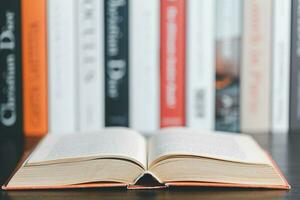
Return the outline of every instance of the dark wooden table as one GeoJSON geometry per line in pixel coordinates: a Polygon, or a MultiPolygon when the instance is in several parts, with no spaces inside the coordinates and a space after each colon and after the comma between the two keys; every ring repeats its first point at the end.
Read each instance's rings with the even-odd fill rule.
{"type": "MultiPolygon", "coordinates": [[[[135,190],[115,189],[91,189],[69,190],[50,190],[36,191],[0,191],[0,199],[33,199],[54,200],[62,199],[66,200],[71,199],[73,200],[86,199],[141,199],[203,199],[234,199],[262,199],[266,200],[285,199],[300,199],[300,134],[280,135],[271,135],[264,134],[260,135],[254,135],[254,137],[262,147],[269,151],[285,175],[292,187],[291,191],[277,190],[247,189],[205,188],[172,188],[165,190],[135,190]]],[[[34,146],[38,140],[38,138],[26,138],[25,142],[20,138],[0,137],[0,183],[2,184],[8,177],[23,153],[34,146]]]]}

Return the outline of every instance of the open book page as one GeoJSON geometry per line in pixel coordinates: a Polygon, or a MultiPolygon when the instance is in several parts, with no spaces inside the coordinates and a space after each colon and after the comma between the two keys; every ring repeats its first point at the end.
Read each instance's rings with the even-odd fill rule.
{"type": "Polygon", "coordinates": [[[269,164],[269,160],[265,153],[251,137],[246,135],[216,132],[212,133],[208,131],[198,131],[185,128],[167,128],[161,130],[150,139],[148,147],[148,164],[151,165],[156,161],[173,155],[185,155],[198,156],[218,159],[231,161],[260,164],[269,164]]]}
{"type": "Polygon", "coordinates": [[[147,149],[147,144],[145,138],[141,135],[134,131],[126,128],[107,128],[101,131],[93,133],[86,133],[66,134],[62,135],[56,134],[48,134],[32,154],[27,163],[32,165],[42,163],[51,163],[51,161],[62,161],[74,158],[88,159],[89,158],[121,158],[130,159],[138,163],[146,169],[147,155],[146,151],[147,149]]]}

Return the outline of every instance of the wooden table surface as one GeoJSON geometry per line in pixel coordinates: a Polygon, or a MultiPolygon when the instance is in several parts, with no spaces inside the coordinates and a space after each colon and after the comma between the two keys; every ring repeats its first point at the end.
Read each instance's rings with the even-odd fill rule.
{"type": "MultiPolygon", "coordinates": [[[[187,199],[223,199],[221,200],[228,199],[262,199],[266,200],[285,199],[296,199],[300,200],[300,134],[280,135],[272,135],[262,134],[260,135],[254,135],[254,137],[262,147],[269,151],[285,175],[292,187],[291,191],[279,190],[245,189],[211,188],[172,188],[165,190],[137,190],[115,189],[91,189],[69,190],[60,190],[24,191],[0,191],[0,199],[21,199],[30,199],[57,200],[62,199],[66,200],[93,199],[97,200],[114,199],[187,199]]],[[[21,137],[18,139],[5,136],[0,138],[0,183],[3,184],[14,168],[17,162],[25,151],[33,147],[39,139],[37,138],[26,138],[24,143],[21,137]]]]}

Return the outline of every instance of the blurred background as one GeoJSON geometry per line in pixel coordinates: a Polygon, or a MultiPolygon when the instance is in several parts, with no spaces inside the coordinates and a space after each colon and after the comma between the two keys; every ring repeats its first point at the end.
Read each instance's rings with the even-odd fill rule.
{"type": "MultiPolygon", "coordinates": [[[[154,134],[157,129],[173,126],[185,126],[201,130],[214,130],[228,132],[256,134],[282,134],[297,133],[300,129],[300,62],[298,16],[298,0],[150,0],[2,0],[0,6],[0,148],[4,149],[0,163],[14,166],[21,154],[24,146],[24,138],[33,137],[41,137],[47,134],[66,134],[70,133],[83,134],[87,132],[96,131],[108,126],[121,126],[130,127],[146,135],[154,134]],[[10,156],[4,151],[11,151],[10,156]]],[[[3,165],[1,171],[8,171],[12,168],[3,165]]]]}

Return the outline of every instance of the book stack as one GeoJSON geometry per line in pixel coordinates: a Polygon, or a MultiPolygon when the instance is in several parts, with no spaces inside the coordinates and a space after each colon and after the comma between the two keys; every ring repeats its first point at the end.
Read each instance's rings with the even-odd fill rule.
{"type": "Polygon", "coordinates": [[[253,133],[281,133],[296,132],[300,130],[299,62],[300,62],[298,25],[299,13],[297,0],[213,0],[207,1],[189,0],[43,0],[2,0],[0,9],[0,133],[23,134],[30,136],[76,132],[80,133],[98,131],[107,126],[130,127],[144,134],[152,133],[161,128],[168,127],[184,126],[206,130],[253,133]]]}

